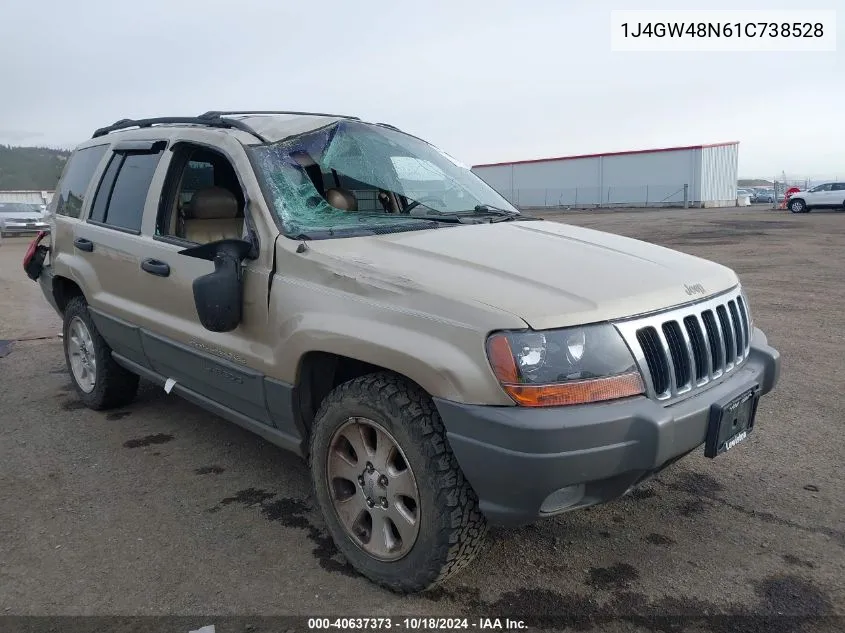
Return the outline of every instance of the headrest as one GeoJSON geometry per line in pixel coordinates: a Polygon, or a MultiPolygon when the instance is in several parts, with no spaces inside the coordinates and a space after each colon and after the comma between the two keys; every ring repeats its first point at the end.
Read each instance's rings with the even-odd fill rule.
{"type": "Polygon", "coordinates": [[[358,211],[358,205],[356,197],[350,191],[339,188],[330,188],[326,190],[326,201],[332,206],[339,209],[349,211],[358,211]]]}
{"type": "Polygon", "coordinates": [[[295,151],[291,153],[291,157],[301,166],[304,168],[311,167],[317,164],[311,156],[307,152],[303,151],[295,151]]]}
{"type": "Polygon", "coordinates": [[[229,190],[219,187],[209,187],[195,192],[186,210],[189,218],[194,219],[230,219],[238,216],[238,204],[235,195],[229,190]]]}

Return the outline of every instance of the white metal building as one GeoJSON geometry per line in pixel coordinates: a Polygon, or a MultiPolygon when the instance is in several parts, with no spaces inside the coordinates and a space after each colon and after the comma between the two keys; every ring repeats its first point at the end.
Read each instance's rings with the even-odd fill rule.
{"type": "Polygon", "coordinates": [[[15,202],[41,204],[49,204],[52,199],[54,192],[50,191],[25,190],[0,190],[0,202],[15,202]]]}
{"type": "Polygon", "coordinates": [[[738,142],[713,144],[527,160],[473,166],[473,171],[511,202],[521,207],[670,206],[712,207],[735,205],[737,193],[738,142]]]}

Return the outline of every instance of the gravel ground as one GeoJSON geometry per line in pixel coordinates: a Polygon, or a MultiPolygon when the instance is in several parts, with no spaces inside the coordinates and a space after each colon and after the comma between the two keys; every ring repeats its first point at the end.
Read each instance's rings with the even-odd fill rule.
{"type": "MultiPolygon", "coordinates": [[[[845,347],[845,213],[821,212],[795,216],[783,211],[746,208],[703,210],[596,211],[548,214],[547,218],[636,237],[717,261],[736,269],[746,286],[755,320],[783,356],[782,379],[776,391],[761,401],[757,428],[747,441],[714,461],[694,453],[622,500],[518,529],[493,531],[488,552],[448,584],[426,596],[402,597],[385,592],[353,573],[337,554],[312,503],[305,463],[256,437],[150,385],[144,385],[136,402],[125,409],[100,414],[81,407],[73,393],[58,336],[60,322],[19,266],[27,239],[5,239],[0,250],[0,581],[0,630],[25,625],[13,615],[180,615],[187,619],[148,630],[189,630],[213,616],[315,615],[396,617],[414,614],[530,618],[533,626],[556,629],[698,631],[845,630],[845,531],[843,351],[845,347]],[[741,614],[748,617],[727,621],[713,614],[741,614]]],[[[232,631],[296,628],[284,620],[229,621],[232,631]]]]}

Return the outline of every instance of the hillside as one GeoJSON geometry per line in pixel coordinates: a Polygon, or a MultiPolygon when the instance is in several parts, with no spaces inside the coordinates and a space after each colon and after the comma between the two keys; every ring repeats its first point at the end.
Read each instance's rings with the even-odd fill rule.
{"type": "Polygon", "coordinates": [[[13,147],[0,144],[0,190],[54,190],[70,151],[39,147],[13,147]]]}
{"type": "Polygon", "coordinates": [[[738,179],[738,187],[746,187],[767,186],[771,187],[773,184],[771,181],[763,179],[738,179]]]}

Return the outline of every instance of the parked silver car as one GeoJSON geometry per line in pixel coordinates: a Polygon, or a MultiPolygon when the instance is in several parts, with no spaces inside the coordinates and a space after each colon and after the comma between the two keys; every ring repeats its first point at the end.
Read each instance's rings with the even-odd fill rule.
{"type": "Polygon", "coordinates": [[[0,202],[0,237],[18,234],[32,234],[42,231],[49,231],[50,226],[45,217],[43,205],[34,203],[8,202],[0,202]]]}
{"type": "Polygon", "coordinates": [[[772,189],[761,189],[756,191],[754,196],[751,201],[755,203],[773,203],[775,200],[775,191],[772,189]]]}

